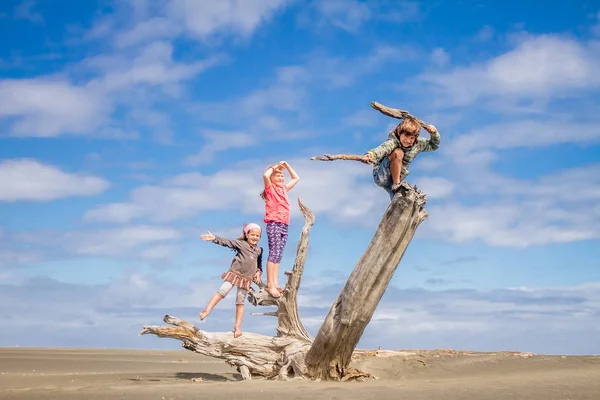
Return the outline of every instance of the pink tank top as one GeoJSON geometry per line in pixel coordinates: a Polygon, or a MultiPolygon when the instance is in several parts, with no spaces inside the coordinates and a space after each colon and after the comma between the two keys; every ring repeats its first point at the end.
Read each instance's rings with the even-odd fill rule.
{"type": "Polygon", "coordinates": [[[289,225],[290,217],[290,205],[288,199],[286,187],[272,184],[265,190],[266,201],[264,222],[266,223],[270,221],[279,222],[289,225]]]}

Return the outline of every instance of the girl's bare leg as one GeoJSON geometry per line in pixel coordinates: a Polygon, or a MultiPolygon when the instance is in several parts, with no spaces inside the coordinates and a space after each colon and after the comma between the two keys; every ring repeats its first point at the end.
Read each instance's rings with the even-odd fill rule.
{"type": "Polygon", "coordinates": [[[209,302],[204,310],[200,314],[199,312],[200,320],[204,320],[210,313],[211,311],[223,298],[219,293],[215,293],[209,301],[209,302]]]}
{"type": "Polygon", "coordinates": [[[236,312],[234,330],[234,337],[237,338],[241,336],[242,334],[241,327],[241,323],[243,318],[244,310],[244,306],[243,304],[240,304],[236,305],[236,312]]]}
{"type": "Polygon", "coordinates": [[[280,297],[280,293],[277,289],[277,284],[276,286],[279,264],[276,264],[270,261],[267,261],[267,285],[266,289],[269,294],[274,297],[280,297]]]}

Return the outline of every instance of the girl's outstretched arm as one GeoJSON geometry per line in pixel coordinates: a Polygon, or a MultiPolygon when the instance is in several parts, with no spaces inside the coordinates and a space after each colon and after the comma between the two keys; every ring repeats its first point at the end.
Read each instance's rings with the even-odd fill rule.
{"type": "Polygon", "coordinates": [[[285,168],[286,168],[289,173],[291,178],[289,182],[285,185],[287,190],[288,191],[292,189],[299,181],[300,179],[298,175],[292,167],[285,161],[281,161],[280,164],[281,165],[285,168]]]}
{"type": "Polygon", "coordinates": [[[212,241],[216,238],[215,237],[212,233],[208,232],[205,234],[200,235],[200,238],[204,241],[212,241]]]}
{"type": "Polygon", "coordinates": [[[238,240],[232,240],[215,236],[211,233],[209,232],[206,234],[200,235],[200,238],[205,241],[211,241],[216,244],[233,249],[234,250],[239,250],[240,248],[240,244],[238,240]]]}

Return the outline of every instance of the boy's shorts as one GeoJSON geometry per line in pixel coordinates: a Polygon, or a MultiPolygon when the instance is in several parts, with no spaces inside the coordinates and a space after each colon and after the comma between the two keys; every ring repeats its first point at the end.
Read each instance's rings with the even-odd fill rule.
{"type": "Polygon", "coordinates": [[[384,157],[381,163],[377,166],[373,168],[373,179],[375,184],[379,186],[388,192],[390,199],[393,199],[394,193],[391,189],[393,183],[390,168],[390,161],[388,157],[384,157]]]}

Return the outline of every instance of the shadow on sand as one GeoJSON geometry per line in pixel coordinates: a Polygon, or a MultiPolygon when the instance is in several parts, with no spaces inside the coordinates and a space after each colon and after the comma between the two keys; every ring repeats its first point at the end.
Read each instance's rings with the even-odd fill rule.
{"type": "Polygon", "coordinates": [[[235,373],[216,374],[204,373],[197,373],[179,372],[175,374],[175,378],[180,379],[189,380],[196,379],[200,378],[205,381],[220,382],[234,381],[238,381],[242,380],[241,374],[235,373]]]}

